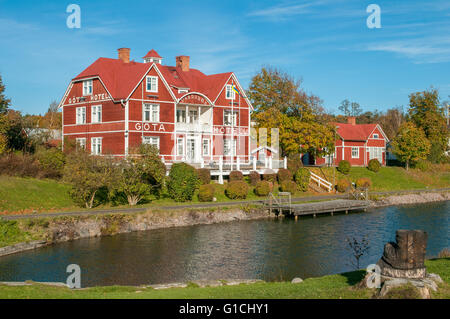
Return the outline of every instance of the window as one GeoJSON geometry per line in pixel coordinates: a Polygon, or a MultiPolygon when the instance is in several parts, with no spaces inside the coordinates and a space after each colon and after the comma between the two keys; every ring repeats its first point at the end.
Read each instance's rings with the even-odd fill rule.
{"type": "Polygon", "coordinates": [[[379,137],[379,135],[377,134],[373,134],[373,138],[376,139],[380,138],[379,137]]]}
{"type": "Polygon", "coordinates": [[[159,122],[159,105],[157,104],[144,104],[143,107],[143,121],[146,122],[159,122]]]}
{"type": "Polygon", "coordinates": [[[224,125],[231,126],[231,125],[236,126],[237,124],[237,111],[225,110],[224,111],[224,125]]]}
{"type": "Polygon", "coordinates": [[[230,140],[232,139],[224,139],[224,152],[223,150],[224,156],[235,156],[236,154],[236,139],[230,140]]]}
{"type": "Polygon", "coordinates": [[[183,93],[187,93],[188,91],[188,89],[178,89],[178,93],[180,94],[183,93]]]}
{"type": "Polygon", "coordinates": [[[93,91],[93,81],[91,80],[85,80],[87,81],[83,81],[83,96],[90,95],[92,95],[93,91]]]}
{"type": "Polygon", "coordinates": [[[86,107],[77,107],[76,110],[76,124],[85,124],[86,122],[86,107]]]}
{"type": "Polygon", "coordinates": [[[359,147],[352,147],[352,158],[359,158],[359,147]]]}
{"type": "Polygon", "coordinates": [[[159,149],[160,143],[160,139],[159,137],[143,136],[142,139],[142,143],[145,144],[149,144],[159,149]]]}
{"type": "Polygon", "coordinates": [[[189,110],[189,123],[194,124],[198,122],[198,115],[197,110],[189,110]]]}
{"type": "Polygon", "coordinates": [[[177,109],[177,123],[185,123],[186,121],[186,111],[183,109],[177,109]]]}
{"type": "Polygon", "coordinates": [[[235,92],[232,88],[232,85],[226,85],[226,99],[234,99],[235,97],[235,92]]]}
{"type": "Polygon", "coordinates": [[[177,155],[184,155],[184,142],[183,138],[178,138],[177,141],[177,155]]]}
{"type": "Polygon", "coordinates": [[[202,151],[203,156],[209,156],[210,154],[209,147],[210,149],[210,144],[209,139],[203,139],[202,147],[203,153],[202,151]]]}
{"type": "Polygon", "coordinates": [[[102,152],[102,138],[100,137],[94,137],[96,138],[91,138],[91,154],[94,155],[100,155],[102,152]]]}
{"type": "Polygon", "coordinates": [[[152,92],[157,93],[158,91],[158,77],[156,76],[147,76],[146,79],[146,91],[148,92],[152,92]]]}
{"type": "Polygon", "coordinates": [[[369,160],[372,159],[377,159],[381,164],[382,162],[382,153],[384,149],[385,148],[379,147],[369,147],[369,160]]]}
{"type": "Polygon", "coordinates": [[[91,123],[100,123],[102,120],[102,106],[100,105],[96,105],[98,106],[92,106],[91,111],[91,123]]]}
{"type": "Polygon", "coordinates": [[[86,138],[76,138],[76,143],[77,149],[84,149],[85,151],[86,147],[86,138]]]}

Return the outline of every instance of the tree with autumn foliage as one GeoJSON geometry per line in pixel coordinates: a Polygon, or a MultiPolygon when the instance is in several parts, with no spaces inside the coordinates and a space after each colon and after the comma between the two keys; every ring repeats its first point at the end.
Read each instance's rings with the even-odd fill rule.
{"type": "Polygon", "coordinates": [[[399,133],[393,141],[392,146],[394,153],[400,161],[405,162],[407,171],[411,164],[417,162],[417,161],[426,159],[429,153],[431,148],[431,144],[426,137],[424,132],[422,128],[418,127],[412,122],[405,122],[400,128],[399,133]]]}
{"type": "Polygon", "coordinates": [[[321,101],[318,97],[311,94],[307,94],[301,87],[301,81],[295,79],[286,73],[271,67],[263,67],[260,72],[253,77],[248,91],[248,95],[255,109],[253,116],[256,122],[256,129],[263,128],[267,128],[268,144],[272,143],[271,142],[270,128],[279,128],[279,141],[281,150],[283,155],[303,153],[309,153],[315,156],[325,155],[328,150],[334,150],[334,127],[325,124],[322,116],[323,112],[321,101]]]}

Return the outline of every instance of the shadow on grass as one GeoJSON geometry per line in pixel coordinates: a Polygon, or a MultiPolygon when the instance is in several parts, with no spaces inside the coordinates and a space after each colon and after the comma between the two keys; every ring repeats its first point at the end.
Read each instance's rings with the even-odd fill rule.
{"type": "Polygon", "coordinates": [[[357,271],[348,272],[341,274],[341,275],[345,277],[347,279],[347,283],[352,286],[360,282],[365,277],[366,273],[366,271],[364,270],[359,270],[357,271]]]}

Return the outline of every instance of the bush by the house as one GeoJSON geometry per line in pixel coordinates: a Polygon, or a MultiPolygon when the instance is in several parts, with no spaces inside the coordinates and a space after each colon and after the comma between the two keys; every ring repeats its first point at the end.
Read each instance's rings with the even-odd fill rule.
{"type": "Polygon", "coordinates": [[[42,177],[51,178],[58,178],[62,177],[65,161],[65,156],[63,152],[59,149],[55,148],[51,148],[47,149],[48,148],[40,147],[35,154],[41,168],[42,177]]]}
{"type": "Polygon", "coordinates": [[[287,161],[287,168],[291,173],[293,176],[297,172],[299,168],[303,167],[303,164],[300,157],[300,154],[292,154],[288,156],[287,161]]]}
{"type": "Polygon", "coordinates": [[[148,144],[142,144],[139,148],[138,152],[141,156],[141,157],[145,171],[144,173],[146,182],[151,185],[153,195],[159,196],[163,186],[166,175],[166,167],[159,156],[159,150],[155,146],[148,144]]]}
{"type": "Polygon", "coordinates": [[[306,192],[308,189],[310,178],[310,171],[306,168],[300,167],[295,174],[295,182],[297,185],[298,190],[303,191],[301,192],[306,192]]]}
{"type": "Polygon", "coordinates": [[[381,166],[380,162],[376,159],[371,159],[368,164],[368,168],[370,171],[377,172],[380,170],[381,166]]]}
{"type": "Polygon", "coordinates": [[[271,191],[272,186],[270,182],[266,181],[258,181],[254,189],[254,193],[258,196],[267,196],[271,191]]]}
{"type": "Polygon", "coordinates": [[[292,194],[295,194],[297,190],[297,186],[296,182],[295,182],[291,180],[286,180],[282,182],[280,186],[280,190],[283,192],[288,192],[292,194]]]}
{"type": "Polygon", "coordinates": [[[241,171],[238,171],[234,170],[236,171],[231,171],[229,176],[229,180],[230,182],[235,181],[242,181],[243,179],[243,175],[241,171]]]}
{"type": "Polygon", "coordinates": [[[415,163],[414,164],[414,168],[415,168],[423,172],[430,171],[432,166],[430,162],[426,160],[420,160],[415,163]]]}
{"type": "Polygon", "coordinates": [[[346,160],[342,160],[341,162],[340,160],[337,170],[340,172],[345,175],[349,174],[351,167],[351,166],[350,162],[346,160]]]}
{"type": "Polygon", "coordinates": [[[11,176],[26,177],[39,177],[40,167],[39,163],[34,156],[27,153],[18,152],[16,153],[8,153],[0,156],[0,174],[5,175],[11,176]]]}
{"type": "Polygon", "coordinates": [[[215,189],[215,185],[211,184],[204,184],[199,187],[199,189],[198,198],[200,202],[208,202],[213,201],[214,197],[215,189]]]}
{"type": "Polygon", "coordinates": [[[281,184],[282,182],[287,181],[292,181],[293,179],[293,175],[288,169],[280,168],[277,173],[278,182],[281,184]]]}
{"type": "Polygon", "coordinates": [[[182,202],[191,200],[199,184],[198,176],[195,168],[185,163],[174,163],[171,167],[169,174],[167,185],[167,189],[170,197],[178,202],[182,202]]]}
{"type": "Polygon", "coordinates": [[[206,168],[200,168],[198,169],[197,170],[198,176],[202,185],[210,184],[211,180],[211,177],[210,170],[206,168]]]}
{"type": "Polygon", "coordinates": [[[343,193],[347,192],[350,189],[351,185],[349,181],[345,179],[341,179],[337,181],[336,187],[337,191],[343,193]]]}
{"type": "Polygon", "coordinates": [[[251,171],[249,174],[249,179],[250,183],[252,186],[256,186],[257,182],[261,181],[260,180],[260,175],[259,173],[255,171],[251,171]]]}
{"type": "Polygon", "coordinates": [[[372,181],[368,178],[358,178],[356,181],[356,187],[361,188],[370,188],[372,185],[372,181]]]}
{"type": "Polygon", "coordinates": [[[277,175],[274,170],[269,169],[265,171],[263,175],[263,180],[268,181],[274,183],[277,181],[277,175]]]}
{"type": "Polygon", "coordinates": [[[231,199],[245,199],[248,193],[248,191],[249,187],[247,183],[243,181],[232,181],[227,184],[225,192],[226,196],[230,198],[231,199]]]}

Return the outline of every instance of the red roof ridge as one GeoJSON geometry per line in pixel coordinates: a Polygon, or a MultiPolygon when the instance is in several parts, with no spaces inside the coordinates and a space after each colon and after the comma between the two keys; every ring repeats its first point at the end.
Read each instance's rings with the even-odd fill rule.
{"type": "Polygon", "coordinates": [[[162,58],[154,49],[152,49],[142,58],[147,58],[151,57],[162,58]]]}

